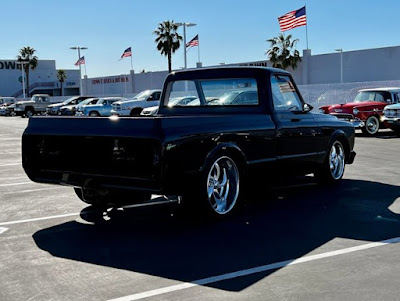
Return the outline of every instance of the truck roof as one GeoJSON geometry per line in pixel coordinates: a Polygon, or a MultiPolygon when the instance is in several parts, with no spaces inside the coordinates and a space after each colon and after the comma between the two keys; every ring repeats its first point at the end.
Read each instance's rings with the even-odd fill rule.
{"type": "Polygon", "coordinates": [[[271,67],[251,66],[219,66],[217,67],[211,67],[196,69],[190,69],[175,71],[171,72],[172,75],[177,75],[191,73],[203,73],[214,72],[218,71],[221,72],[226,71],[230,72],[233,70],[241,71],[250,70],[262,70],[271,73],[283,73],[290,74],[289,72],[282,69],[275,68],[271,67]]]}

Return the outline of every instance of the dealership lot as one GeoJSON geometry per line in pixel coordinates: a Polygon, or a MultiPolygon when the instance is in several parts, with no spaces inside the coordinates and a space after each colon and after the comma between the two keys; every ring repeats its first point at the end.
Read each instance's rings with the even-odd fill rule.
{"type": "Polygon", "coordinates": [[[343,181],[336,187],[320,188],[306,178],[298,185],[259,191],[239,215],[224,222],[208,222],[194,221],[176,215],[173,206],[108,212],[108,221],[101,225],[94,225],[81,217],[90,217],[91,210],[75,196],[72,188],[32,183],[26,176],[21,166],[20,138],[28,120],[15,117],[2,117],[0,123],[0,300],[227,300],[396,300],[399,294],[398,279],[400,268],[400,165],[398,158],[400,139],[387,130],[374,139],[357,135],[355,150],[357,154],[354,164],[347,166],[343,181]]]}

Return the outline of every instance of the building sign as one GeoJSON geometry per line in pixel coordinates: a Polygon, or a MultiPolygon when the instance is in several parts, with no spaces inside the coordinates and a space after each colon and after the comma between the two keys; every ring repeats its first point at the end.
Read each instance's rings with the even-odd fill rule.
{"type": "Polygon", "coordinates": [[[260,61],[256,62],[252,62],[244,63],[239,64],[239,66],[252,66],[267,67],[268,65],[267,66],[267,61],[260,61]]]}
{"type": "Polygon", "coordinates": [[[97,79],[93,79],[92,82],[93,85],[100,84],[105,84],[122,83],[129,82],[129,77],[125,76],[120,76],[122,77],[109,77],[97,79]]]}
{"type": "Polygon", "coordinates": [[[0,70],[14,70],[16,69],[21,70],[21,64],[15,61],[0,61],[0,70]]]}

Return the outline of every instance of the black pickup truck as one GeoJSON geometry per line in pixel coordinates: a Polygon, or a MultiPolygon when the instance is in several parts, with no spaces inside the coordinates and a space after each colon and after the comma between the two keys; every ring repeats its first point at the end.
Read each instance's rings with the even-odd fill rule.
{"type": "Polygon", "coordinates": [[[47,116],[31,118],[23,135],[22,148],[23,166],[31,181],[73,186],[78,196],[85,202],[99,206],[117,206],[131,204],[146,203],[152,194],[179,196],[183,204],[198,204],[216,216],[230,214],[242,200],[246,189],[251,189],[251,177],[261,178],[277,174],[314,174],[319,182],[336,182],[342,178],[346,164],[351,164],[354,159],[354,128],[350,123],[339,121],[336,117],[312,112],[312,107],[304,102],[290,74],[280,69],[253,67],[226,67],[182,71],[169,74],[165,80],[158,114],[150,117],[135,117],[85,118],[67,117],[55,118],[47,116]],[[192,97],[187,101],[180,101],[186,96],[192,97]]]}

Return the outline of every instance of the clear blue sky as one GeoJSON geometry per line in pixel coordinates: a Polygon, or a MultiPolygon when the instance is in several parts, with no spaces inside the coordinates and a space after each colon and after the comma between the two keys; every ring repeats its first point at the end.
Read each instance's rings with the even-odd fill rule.
{"type": "MultiPolygon", "coordinates": [[[[200,41],[200,57],[204,66],[266,59],[265,52],[268,47],[266,40],[280,34],[277,17],[306,4],[307,12],[309,47],[313,54],[331,53],[336,48],[341,48],[345,51],[400,45],[399,20],[400,2],[395,0],[369,1],[324,1],[318,0],[298,1],[294,0],[278,1],[255,0],[249,1],[225,0],[203,0],[199,1],[181,0],[166,1],[152,0],[127,0],[123,1],[83,0],[56,1],[52,0],[1,0],[0,35],[0,59],[15,59],[20,47],[29,46],[34,48],[39,59],[55,59],[58,69],[74,69],[78,53],[68,48],[72,46],[85,46],[90,49],[83,51],[87,65],[87,73],[89,77],[123,74],[129,73],[130,59],[117,60],[127,47],[132,46],[133,56],[133,66],[136,72],[143,70],[150,71],[167,70],[167,59],[156,50],[155,37],[152,33],[160,22],[167,20],[178,22],[192,22],[198,25],[187,29],[187,40],[199,34],[200,41]]],[[[304,26],[285,32],[300,40],[297,48],[301,51],[306,48],[306,31],[304,26]]],[[[182,46],[172,57],[173,70],[184,66],[182,46]]],[[[188,67],[194,67],[198,57],[197,48],[193,48],[188,53],[188,67]]],[[[178,33],[183,34],[181,28],[178,33]]]]}

